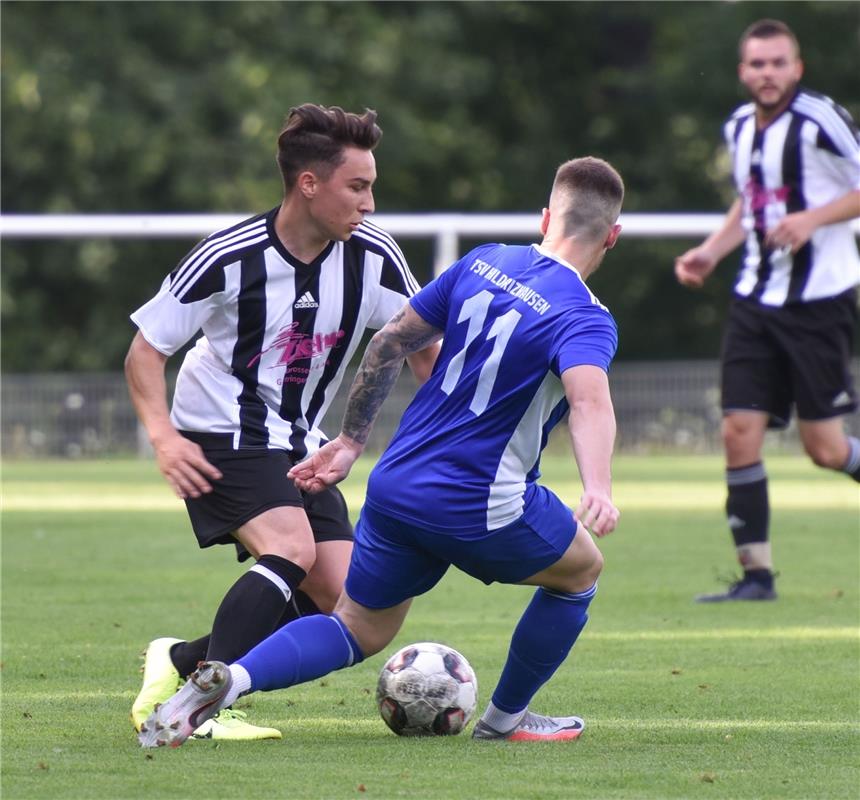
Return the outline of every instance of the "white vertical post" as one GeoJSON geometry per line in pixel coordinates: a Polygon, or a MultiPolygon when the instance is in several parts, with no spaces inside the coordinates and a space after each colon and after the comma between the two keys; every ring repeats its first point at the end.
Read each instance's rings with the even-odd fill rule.
{"type": "Polygon", "coordinates": [[[451,265],[460,258],[459,247],[459,237],[457,231],[454,227],[446,226],[438,231],[435,236],[434,271],[434,276],[438,276],[451,265]]]}

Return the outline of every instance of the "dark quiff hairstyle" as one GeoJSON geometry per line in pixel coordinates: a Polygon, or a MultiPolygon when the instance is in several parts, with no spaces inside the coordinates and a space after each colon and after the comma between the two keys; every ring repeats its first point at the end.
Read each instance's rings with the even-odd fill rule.
{"type": "Polygon", "coordinates": [[[739,60],[743,62],[746,43],[751,39],[767,39],[782,36],[789,38],[793,44],[796,56],[800,57],[800,45],[793,31],[782,21],[771,19],[763,19],[753,23],[747,27],[741,36],[738,47],[739,60]]]}
{"type": "Polygon", "coordinates": [[[326,179],[345,160],[343,152],[346,147],[354,147],[365,150],[374,150],[382,135],[382,130],[376,123],[377,113],[369,108],[361,115],[345,111],[337,106],[326,107],[308,103],[291,109],[278,139],[277,159],[286,191],[292,189],[300,172],[306,169],[313,168],[321,178],[326,179]]]}
{"type": "Polygon", "coordinates": [[[625,189],[621,176],[609,163],[601,159],[589,156],[567,161],[558,168],[553,184],[552,192],[559,200],[566,234],[592,239],[605,237],[608,231],[617,221],[623,201],[625,189]]]}

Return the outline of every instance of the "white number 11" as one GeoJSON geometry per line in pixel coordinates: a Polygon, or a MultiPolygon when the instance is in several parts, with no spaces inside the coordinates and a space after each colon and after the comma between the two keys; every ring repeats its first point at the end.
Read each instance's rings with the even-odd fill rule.
{"type": "MultiPolygon", "coordinates": [[[[518,311],[512,309],[494,320],[487,334],[487,340],[494,339],[493,351],[481,367],[475,394],[468,408],[476,415],[480,415],[486,409],[496,378],[502,356],[515,328],[522,316],[518,311]]],[[[468,319],[469,325],[463,347],[449,362],[441,388],[449,396],[460,379],[468,348],[482,330],[493,294],[485,289],[465,301],[462,306],[457,321],[461,323],[468,319]]]]}

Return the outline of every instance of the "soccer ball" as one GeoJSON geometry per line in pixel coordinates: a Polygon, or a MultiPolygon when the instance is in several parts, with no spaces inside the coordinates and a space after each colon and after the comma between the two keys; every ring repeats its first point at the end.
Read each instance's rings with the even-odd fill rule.
{"type": "Polygon", "coordinates": [[[451,648],[437,643],[424,642],[407,645],[391,656],[382,669],[377,686],[376,699],[381,716],[391,730],[401,736],[456,735],[462,731],[473,714],[477,703],[477,679],[473,670],[463,655],[451,648]]]}

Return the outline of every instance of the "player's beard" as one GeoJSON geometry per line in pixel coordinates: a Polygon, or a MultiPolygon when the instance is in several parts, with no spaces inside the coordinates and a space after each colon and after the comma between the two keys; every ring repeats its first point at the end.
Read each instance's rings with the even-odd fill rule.
{"type": "Polygon", "coordinates": [[[793,82],[786,87],[784,91],[780,92],[776,99],[767,101],[762,100],[762,89],[751,94],[756,105],[765,112],[769,114],[776,110],[787,106],[797,89],[797,82],[793,82]]]}

